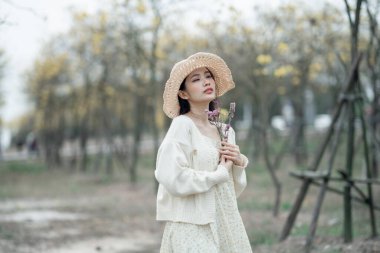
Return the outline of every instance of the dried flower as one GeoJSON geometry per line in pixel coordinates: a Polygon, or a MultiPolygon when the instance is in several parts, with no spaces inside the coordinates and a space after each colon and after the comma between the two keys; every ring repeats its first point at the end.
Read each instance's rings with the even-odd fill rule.
{"type": "Polygon", "coordinates": [[[221,140],[227,141],[228,139],[228,132],[231,126],[231,122],[233,117],[234,117],[236,104],[235,103],[235,102],[230,103],[230,107],[228,113],[227,124],[224,122],[222,112],[227,110],[221,109],[219,107],[219,101],[216,100],[216,104],[215,102],[217,108],[215,110],[211,111],[206,110],[209,119],[211,123],[215,125],[217,127],[221,140]],[[225,125],[224,129],[223,125],[225,125]]]}
{"type": "Polygon", "coordinates": [[[236,102],[232,102],[231,104],[230,102],[230,106],[228,116],[228,124],[226,126],[224,133],[225,138],[227,139],[228,133],[228,131],[231,126],[231,122],[233,117],[234,117],[236,104],[234,103],[236,102]]]}

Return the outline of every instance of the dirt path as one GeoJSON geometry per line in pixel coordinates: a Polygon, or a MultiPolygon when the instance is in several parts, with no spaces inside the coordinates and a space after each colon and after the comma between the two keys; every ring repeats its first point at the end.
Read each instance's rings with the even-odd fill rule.
{"type": "Polygon", "coordinates": [[[82,196],[75,198],[27,199],[0,201],[0,253],[89,253],[96,252],[119,253],[130,253],[158,252],[162,227],[154,221],[153,194],[146,189],[136,188],[132,191],[121,185],[115,185],[108,187],[104,187],[93,196],[82,196]]]}

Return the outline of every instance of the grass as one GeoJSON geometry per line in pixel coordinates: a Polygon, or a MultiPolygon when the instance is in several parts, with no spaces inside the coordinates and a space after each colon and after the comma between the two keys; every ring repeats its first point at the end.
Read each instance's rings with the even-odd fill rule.
{"type": "Polygon", "coordinates": [[[260,229],[259,231],[253,232],[247,232],[249,237],[252,245],[272,245],[278,241],[278,239],[276,235],[272,233],[271,232],[270,230],[260,229]]]}
{"type": "Polygon", "coordinates": [[[126,176],[121,177],[116,177],[108,175],[105,173],[80,173],[62,169],[49,170],[40,160],[27,160],[26,161],[8,162],[2,162],[0,165],[0,199],[23,198],[49,198],[71,196],[75,196],[83,194],[89,194],[101,185],[113,184],[116,181],[126,178],[126,176]]]}
{"type": "Polygon", "coordinates": [[[40,173],[46,170],[47,168],[45,164],[42,161],[38,160],[29,160],[25,161],[16,161],[2,162],[1,166],[0,167],[0,172],[5,173],[3,172],[22,173],[30,173],[28,174],[35,173],[40,173]]]}
{"type": "Polygon", "coordinates": [[[7,239],[12,239],[14,235],[8,231],[4,226],[3,228],[0,224],[0,238],[7,239]]]}
{"type": "Polygon", "coordinates": [[[292,234],[294,236],[305,236],[307,235],[309,230],[309,226],[307,224],[303,224],[297,225],[297,223],[293,229],[292,234]]]}

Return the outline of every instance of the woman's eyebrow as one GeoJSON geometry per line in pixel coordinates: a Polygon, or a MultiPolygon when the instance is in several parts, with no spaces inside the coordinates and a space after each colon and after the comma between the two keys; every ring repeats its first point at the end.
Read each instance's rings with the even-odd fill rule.
{"type": "MultiPolygon", "coordinates": [[[[192,75],[191,74],[190,78],[197,77],[201,76],[199,75],[201,74],[196,73],[192,75]]],[[[210,74],[212,73],[208,70],[207,70],[203,73],[206,74],[210,74]]]]}
{"type": "Polygon", "coordinates": [[[194,74],[189,78],[192,78],[196,76],[200,76],[200,74],[194,74]]]}

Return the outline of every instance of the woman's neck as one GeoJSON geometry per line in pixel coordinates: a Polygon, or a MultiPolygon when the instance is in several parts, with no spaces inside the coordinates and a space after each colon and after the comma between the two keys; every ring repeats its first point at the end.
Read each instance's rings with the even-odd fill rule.
{"type": "Polygon", "coordinates": [[[208,115],[207,110],[208,112],[208,105],[207,107],[203,106],[197,106],[191,105],[190,110],[188,113],[188,115],[199,122],[199,123],[204,124],[209,124],[208,115]]]}

